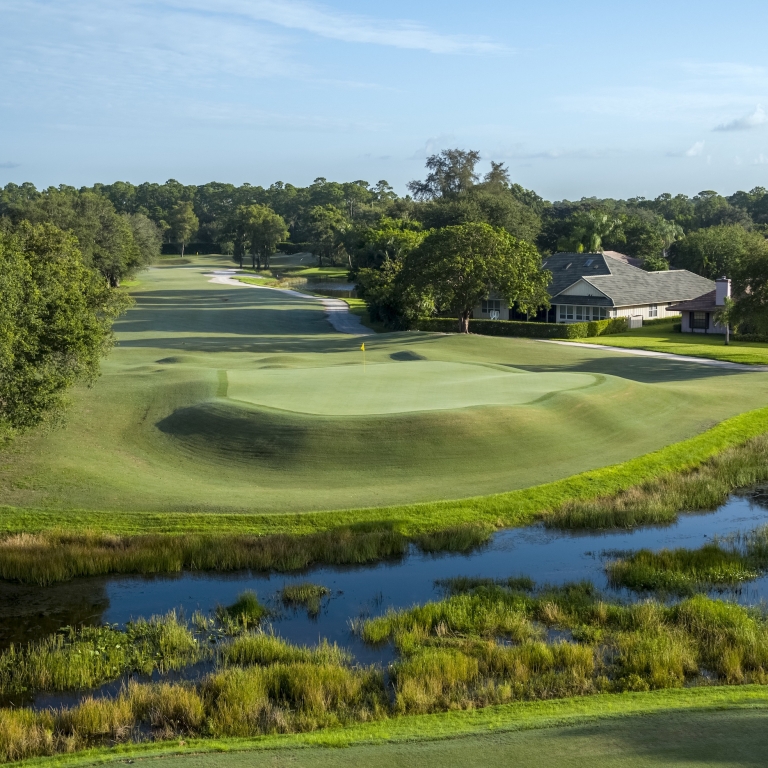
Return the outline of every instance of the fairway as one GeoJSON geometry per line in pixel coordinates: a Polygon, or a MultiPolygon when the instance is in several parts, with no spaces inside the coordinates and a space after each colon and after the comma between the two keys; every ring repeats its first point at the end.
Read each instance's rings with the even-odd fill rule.
{"type": "Polygon", "coordinates": [[[768,373],[727,370],[520,339],[403,332],[365,336],[365,366],[360,338],[335,332],[319,301],[278,290],[210,283],[212,269],[232,266],[221,257],[198,257],[189,264],[149,269],[132,290],[137,305],[116,324],[119,343],[103,364],[103,375],[92,388],[76,390],[65,427],[20,438],[0,461],[0,504],[62,511],[73,510],[120,510],[132,512],[284,512],[367,507],[488,495],[557,480],[583,471],[621,462],[698,434],[730,416],[767,404],[768,373]]]}

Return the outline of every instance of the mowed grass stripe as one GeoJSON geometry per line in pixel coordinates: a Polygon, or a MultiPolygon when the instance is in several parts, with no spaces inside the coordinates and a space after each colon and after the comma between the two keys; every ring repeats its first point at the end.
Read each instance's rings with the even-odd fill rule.
{"type": "Polygon", "coordinates": [[[768,408],[763,408],[728,419],[700,435],[626,462],[576,475],[566,479],[508,493],[450,501],[372,508],[286,514],[215,514],[69,510],[65,512],[0,506],[0,529],[6,533],[54,530],[64,527],[69,531],[90,531],[121,534],[176,533],[312,534],[341,527],[390,528],[409,536],[470,523],[478,523],[496,527],[508,527],[529,524],[542,514],[572,500],[587,500],[618,493],[649,480],[693,469],[726,450],[768,432],[768,408]]]}

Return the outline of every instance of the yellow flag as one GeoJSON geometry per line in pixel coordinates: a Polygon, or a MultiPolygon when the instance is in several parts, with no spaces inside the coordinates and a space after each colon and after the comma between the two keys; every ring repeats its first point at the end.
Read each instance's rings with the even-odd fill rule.
{"type": "Polygon", "coordinates": [[[365,351],[365,346],[363,342],[361,345],[361,350],[364,351],[365,351]]]}

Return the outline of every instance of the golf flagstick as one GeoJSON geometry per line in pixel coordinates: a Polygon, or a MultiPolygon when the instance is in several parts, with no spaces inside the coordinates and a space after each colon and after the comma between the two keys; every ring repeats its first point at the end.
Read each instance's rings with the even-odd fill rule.
{"type": "Polygon", "coordinates": [[[365,346],[363,342],[361,345],[361,349],[363,353],[363,359],[364,373],[365,371],[365,346]]]}

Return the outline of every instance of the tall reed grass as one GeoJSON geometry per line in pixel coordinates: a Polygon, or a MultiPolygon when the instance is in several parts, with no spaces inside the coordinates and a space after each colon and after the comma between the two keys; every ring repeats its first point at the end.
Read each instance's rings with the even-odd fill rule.
{"type": "MultiPolygon", "coordinates": [[[[699,594],[672,606],[651,599],[631,605],[607,602],[590,583],[531,589],[528,583],[454,580],[451,593],[444,599],[362,622],[357,628],[367,642],[395,641],[400,655],[386,676],[380,668],[354,666],[347,652],[326,643],[313,648],[295,646],[262,631],[244,631],[220,644],[215,651],[219,666],[196,683],[129,683],[113,698],[85,698],[77,706],[37,712],[27,709],[0,709],[0,760],[11,761],[134,740],[186,737],[250,737],[265,734],[307,731],[404,714],[425,713],[521,700],[676,687],[713,680],[724,684],[768,683],[768,618],[761,612],[699,594]]],[[[72,646],[83,640],[84,635],[75,634],[72,646]]]]}
{"type": "Polygon", "coordinates": [[[186,570],[210,570],[229,571],[247,569],[284,572],[302,569],[316,563],[339,564],[360,564],[404,556],[408,546],[408,538],[392,530],[340,530],[303,536],[275,535],[268,536],[203,534],[118,536],[109,534],[50,532],[34,534],[14,534],[0,540],[0,578],[43,585],[66,581],[76,577],[123,573],[171,573],[186,570]]]}
{"type": "Polygon", "coordinates": [[[564,529],[595,529],[628,528],[651,524],[660,525],[673,523],[680,511],[715,510],[734,490],[768,480],[768,435],[761,435],[717,455],[690,471],[667,474],[644,482],[619,493],[586,501],[569,501],[542,517],[545,527],[564,529]]]}
{"type": "Polygon", "coordinates": [[[123,631],[111,626],[70,628],[25,647],[11,646],[0,654],[0,693],[4,694],[28,691],[50,691],[83,690],[92,688],[130,672],[137,672],[147,675],[156,670],[163,672],[178,670],[208,656],[208,650],[178,618],[174,612],[167,615],[129,623],[123,631]]]}

